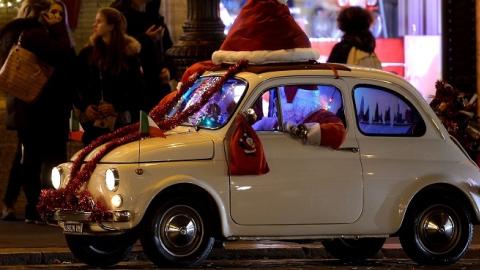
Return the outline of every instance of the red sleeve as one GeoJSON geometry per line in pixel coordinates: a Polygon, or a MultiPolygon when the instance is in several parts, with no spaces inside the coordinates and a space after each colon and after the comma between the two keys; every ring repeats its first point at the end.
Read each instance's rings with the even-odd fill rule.
{"type": "Polygon", "coordinates": [[[338,149],[344,141],[346,133],[345,127],[341,119],[330,111],[324,110],[323,109],[313,113],[306,118],[302,123],[319,123],[321,130],[321,145],[329,146],[335,149],[338,149]]]}

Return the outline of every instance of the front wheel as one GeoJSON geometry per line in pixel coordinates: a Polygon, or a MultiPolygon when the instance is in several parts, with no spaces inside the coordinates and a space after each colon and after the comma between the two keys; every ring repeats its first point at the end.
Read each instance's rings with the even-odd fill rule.
{"type": "Polygon", "coordinates": [[[361,261],[371,257],[375,256],[382,247],[386,239],[384,238],[370,238],[350,239],[334,238],[336,239],[323,240],[321,241],[326,251],[336,258],[343,260],[350,261],[361,261]]]}
{"type": "Polygon", "coordinates": [[[147,218],[145,228],[141,238],[142,245],[145,253],[150,260],[159,266],[183,267],[196,265],[203,261],[209,254],[213,247],[215,240],[212,234],[211,226],[207,218],[207,211],[198,203],[195,204],[192,200],[185,198],[176,198],[160,204],[147,218]]]}
{"type": "Polygon", "coordinates": [[[405,252],[408,256],[419,264],[434,265],[445,265],[452,264],[459,260],[467,250],[473,236],[473,226],[469,214],[466,209],[462,207],[463,203],[451,198],[439,196],[438,197],[418,200],[407,213],[399,235],[401,244],[405,252]]]}
{"type": "Polygon", "coordinates": [[[121,235],[107,236],[70,235],[64,235],[68,246],[75,258],[91,266],[98,267],[108,267],[116,264],[125,258],[129,253],[133,245],[137,238],[132,233],[125,233],[121,235]]]}

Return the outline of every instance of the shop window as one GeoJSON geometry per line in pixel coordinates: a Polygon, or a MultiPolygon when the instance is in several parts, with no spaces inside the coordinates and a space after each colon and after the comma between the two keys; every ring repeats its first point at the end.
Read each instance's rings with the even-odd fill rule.
{"type": "MultiPolygon", "coordinates": [[[[318,61],[323,62],[327,60],[333,46],[339,41],[343,34],[338,28],[336,20],[338,14],[343,7],[350,6],[360,6],[369,10],[374,18],[374,22],[370,29],[376,39],[376,53],[382,63],[383,70],[402,76],[418,89],[428,102],[435,93],[435,81],[442,77],[441,44],[442,25],[441,21],[442,5],[440,0],[429,0],[423,1],[411,0],[287,0],[287,4],[294,19],[310,39],[312,47],[318,51],[320,55],[318,61]]],[[[225,34],[229,31],[235,19],[247,0],[220,0],[220,15],[225,25],[225,34]]]]}

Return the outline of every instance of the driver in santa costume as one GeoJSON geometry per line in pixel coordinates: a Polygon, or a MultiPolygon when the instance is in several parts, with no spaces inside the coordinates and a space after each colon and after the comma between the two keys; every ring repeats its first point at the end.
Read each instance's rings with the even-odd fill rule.
{"type": "MultiPolygon", "coordinates": [[[[249,0],[237,17],[220,49],[212,54],[212,60],[214,64],[233,64],[241,60],[248,60],[250,65],[261,65],[271,63],[304,62],[313,61],[319,59],[319,53],[313,49],[307,36],[295,21],[286,5],[286,0],[249,0]]],[[[304,139],[307,143],[328,146],[334,148],[339,148],[345,137],[346,132],[343,122],[334,114],[326,110],[318,110],[307,117],[302,124],[308,129],[304,139]]],[[[292,131],[292,126],[284,125],[288,131],[292,131]]]]}

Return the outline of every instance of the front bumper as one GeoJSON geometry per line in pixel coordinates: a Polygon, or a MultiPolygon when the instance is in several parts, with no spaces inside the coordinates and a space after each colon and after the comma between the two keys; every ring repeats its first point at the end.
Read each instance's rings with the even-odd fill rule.
{"type": "MultiPolygon", "coordinates": [[[[71,221],[74,222],[81,222],[85,223],[92,222],[92,212],[73,211],[63,210],[57,210],[54,215],[53,219],[59,222],[71,221]]],[[[118,210],[116,211],[111,211],[109,217],[102,220],[99,222],[128,222],[132,220],[132,213],[127,210],[118,210]]]]}
{"type": "Polygon", "coordinates": [[[56,221],[63,230],[65,234],[106,234],[119,233],[130,227],[128,224],[132,219],[133,216],[131,212],[127,210],[110,211],[109,217],[101,220],[93,220],[92,216],[92,212],[73,211],[65,210],[57,210],[51,218],[51,220],[56,221]]]}

